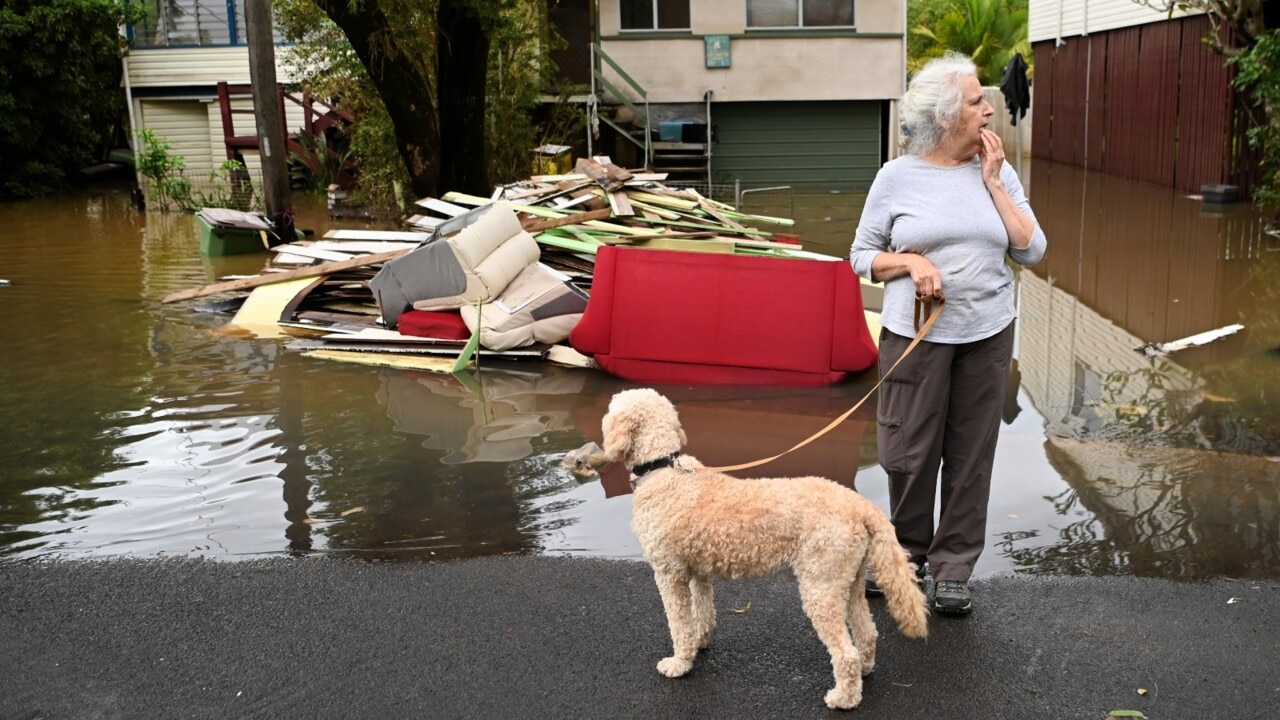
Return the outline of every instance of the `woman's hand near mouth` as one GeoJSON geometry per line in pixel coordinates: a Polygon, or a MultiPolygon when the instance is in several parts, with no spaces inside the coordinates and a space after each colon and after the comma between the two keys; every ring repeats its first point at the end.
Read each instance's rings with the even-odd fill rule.
{"type": "Polygon", "coordinates": [[[978,152],[981,161],[984,181],[990,190],[993,186],[1003,187],[1000,175],[1005,156],[1002,140],[999,136],[985,127],[980,129],[980,137],[982,145],[978,152]]]}

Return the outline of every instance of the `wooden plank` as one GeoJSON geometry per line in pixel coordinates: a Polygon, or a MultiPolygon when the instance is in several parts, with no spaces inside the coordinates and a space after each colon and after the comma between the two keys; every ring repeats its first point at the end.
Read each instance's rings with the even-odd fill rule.
{"type": "MultiPolygon", "coordinates": [[[[651,231],[605,222],[597,220],[582,223],[586,226],[612,233],[630,235],[651,235],[656,233],[651,231]]],[[[551,208],[535,205],[519,205],[511,205],[513,210],[545,218],[554,219],[564,217],[564,213],[551,208]]],[[[469,196],[461,193],[450,192],[445,197],[460,197],[473,198],[476,196],[469,196]]]]}
{"type": "MultiPolygon", "coordinates": [[[[464,214],[469,211],[466,209],[442,200],[431,198],[424,198],[416,202],[417,205],[433,211],[451,218],[464,214]]],[[[479,198],[486,203],[491,202],[486,198],[479,198]]]]}
{"type": "Polygon", "coordinates": [[[345,253],[290,243],[269,248],[272,252],[300,256],[306,258],[330,261],[341,261],[351,259],[354,253],[345,253]]]}
{"type": "MultiPolygon", "coordinates": [[[[358,315],[311,310],[305,310],[297,314],[298,322],[307,321],[317,323],[317,328],[322,323],[326,325],[344,324],[372,326],[376,321],[376,316],[358,315]]],[[[327,333],[335,330],[326,329],[327,333]]]]}
{"type": "Polygon", "coordinates": [[[342,342],[371,343],[431,344],[449,346],[463,347],[467,341],[450,339],[406,335],[393,330],[372,327],[363,329],[358,332],[349,332],[337,333],[321,336],[322,340],[333,340],[342,342]]]}
{"type": "Polygon", "coordinates": [[[553,202],[553,206],[557,209],[564,210],[591,202],[592,200],[596,199],[596,195],[589,193],[584,193],[570,198],[562,197],[558,198],[553,202]]]}
{"type": "Polygon", "coordinates": [[[699,209],[699,203],[670,195],[661,194],[628,188],[627,193],[632,201],[639,201],[658,206],[688,211],[699,209]]]}
{"type": "MultiPolygon", "coordinates": [[[[315,262],[315,257],[305,256],[285,252],[277,254],[273,257],[272,262],[276,265],[309,265],[315,262]]],[[[221,279],[231,279],[228,276],[221,279]]]]}
{"type": "Polygon", "coordinates": [[[420,242],[368,240],[364,241],[356,240],[319,240],[312,243],[311,247],[315,249],[334,251],[351,254],[361,254],[387,252],[402,249],[411,249],[419,245],[420,242]]]}
{"type": "Polygon", "coordinates": [[[630,180],[634,177],[632,173],[625,169],[611,163],[602,163],[609,177],[616,181],[624,183],[630,180]]]}
{"type": "Polygon", "coordinates": [[[676,212],[671,210],[661,208],[639,200],[631,199],[630,204],[635,208],[640,210],[644,217],[653,220],[680,220],[683,216],[676,212]]]}
{"type": "Polygon", "coordinates": [[[518,200],[539,197],[554,193],[558,193],[561,188],[552,185],[545,187],[521,189],[513,192],[509,191],[505,193],[502,199],[513,200],[518,200]]]}
{"type": "Polygon", "coordinates": [[[445,221],[444,219],[423,215],[413,215],[408,218],[407,222],[412,225],[419,227],[424,227],[433,229],[445,221]]]}
{"type": "Polygon", "coordinates": [[[580,253],[595,254],[598,248],[602,243],[571,239],[553,235],[549,233],[543,233],[534,238],[538,243],[544,245],[580,253]]]}
{"type": "Polygon", "coordinates": [[[448,358],[392,355],[377,353],[355,352],[332,350],[314,350],[303,353],[308,357],[377,366],[433,372],[444,374],[450,373],[455,360],[448,358]]]}
{"type": "Polygon", "coordinates": [[[554,219],[539,220],[535,219],[527,219],[521,221],[523,229],[531,233],[556,227],[585,223],[589,221],[605,219],[611,216],[612,211],[608,209],[595,210],[554,219]]]}
{"type": "Polygon", "coordinates": [[[575,171],[586,175],[608,193],[618,189],[623,185],[622,181],[611,177],[606,167],[592,159],[586,158],[580,158],[575,167],[575,171]]]}
{"type": "Polygon", "coordinates": [[[162,303],[169,303],[201,297],[215,293],[241,290],[306,277],[314,277],[350,269],[363,267],[384,262],[406,254],[409,250],[398,250],[390,252],[367,255],[340,262],[326,263],[267,275],[263,275],[203,286],[173,293],[162,299],[162,303]]]}
{"type": "Polygon", "coordinates": [[[632,216],[636,214],[625,192],[619,191],[608,193],[609,203],[614,215],[621,216],[632,216]]]}
{"type": "Polygon", "coordinates": [[[740,230],[746,230],[745,226],[729,218],[721,213],[710,203],[704,199],[701,203],[702,210],[717,220],[722,224],[740,230]]]}
{"type": "Polygon", "coordinates": [[[395,241],[414,242],[422,242],[430,238],[430,233],[409,231],[388,231],[349,229],[334,229],[326,232],[324,237],[328,239],[341,240],[395,241]]]}
{"type": "Polygon", "coordinates": [[[733,253],[735,249],[735,242],[731,240],[715,239],[700,240],[694,239],[683,239],[663,237],[657,237],[641,240],[635,240],[631,241],[633,247],[652,249],[677,250],[691,252],[733,253]]]}
{"type": "Polygon", "coordinates": [[[365,294],[369,300],[369,304],[363,304],[351,302],[327,302],[323,304],[325,309],[354,314],[359,315],[379,316],[381,312],[377,305],[373,303],[372,297],[365,294]]]}
{"type": "MultiPolygon", "coordinates": [[[[571,173],[556,175],[534,175],[529,178],[529,182],[558,182],[564,180],[586,180],[590,178],[584,173],[575,172],[571,173]]],[[[632,179],[627,182],[628,185],[635,185],[653,182],[660,182],[668,178],[668,173],[637,173],[632,175],[632,179]]]]}

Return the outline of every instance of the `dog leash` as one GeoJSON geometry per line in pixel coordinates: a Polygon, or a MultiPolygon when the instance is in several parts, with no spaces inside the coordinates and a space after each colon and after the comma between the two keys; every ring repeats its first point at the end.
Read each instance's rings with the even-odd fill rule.
{"type": "Polygon", "coordinates": [[[944,300],[940,298],[923,299],[917,296],[915,304],[915,317],[916,335],[897,361],[882,375],[877,382],[855,405],[814,434],[785,451],[763,459],[738,465],[700,468],[705,471],[727,472],[751,468],[771,462],[805,446],[829,432],[853,414],[880,386],[893,371],[917,346],[932,327],[941,313],[944,300]],[[923,326],[921,322],[922,313],[924,317],[923,326]]]}

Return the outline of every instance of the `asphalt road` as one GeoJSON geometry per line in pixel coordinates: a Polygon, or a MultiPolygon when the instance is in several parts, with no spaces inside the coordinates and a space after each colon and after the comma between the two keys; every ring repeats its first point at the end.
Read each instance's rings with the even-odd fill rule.
{"type": "Polygon", "coordinates": [[[236,563],[128,560],[0,564],[0,719],[56,718],[778,718],[1097,719],[1117,710],[1137,710],[1160,719],[1280,719],[1280,581],[1229,581],[1195,584],[1128,578],[1003,577],[975,584],[976,612],[966,619],[932,618],[928,641],[909,641],[897,633],[879,601],[872,601],[881,633],[877,670],[865,683],[863,704],[851,712],[827,711],[821,700],[831,681],[827,655],[800,610],[794,586],[782,578],[717,585],[718,629],[690,675],[676,681],[659,676],[653,665],[670,650],[660,603],[647,566],[638,563],[540,557],[506,557],[436,565],[309,558],[236,563]]]}

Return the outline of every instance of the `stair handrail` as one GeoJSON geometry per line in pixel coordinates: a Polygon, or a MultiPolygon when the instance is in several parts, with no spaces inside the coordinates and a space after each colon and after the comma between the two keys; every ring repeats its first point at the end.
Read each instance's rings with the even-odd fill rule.
{"type": "Polygon", "coordinates": [[[704,92],[705,112],[705,121],[706,125],[704,143],[705,141],[706,179],[708,196],[711,196],[712,172],[712,134],[711,101],[713,94],[713,90],[709,89],[704,92]]]}
{"type": "MultiPolygon", "coordinates": [[[[608,55],[598,41],[591,44],[593,56],[592,69],[592,96],[595,96],[597,81],[622,105],[630,110],[634,116],[640,116],[640,111],[619,89],[606,79],[598,60],[603,60],[640,96],[644,105],[643,117],[644,123],[644,163],[647,168],[652,161],[652,152],[650,110],[646,90],[623,70],[621,66],[608,55]]],[[[590,126],[587,131],[590,138],[590,126]]]]}

